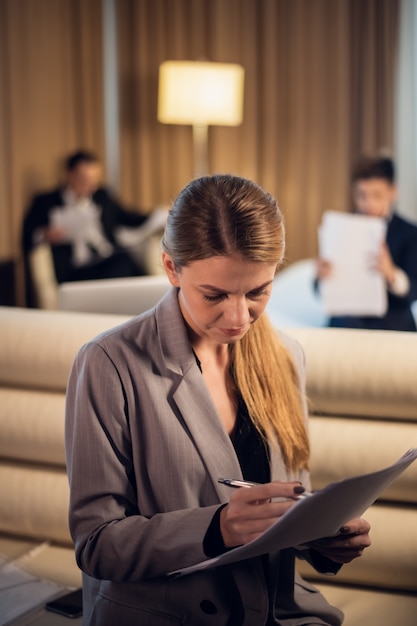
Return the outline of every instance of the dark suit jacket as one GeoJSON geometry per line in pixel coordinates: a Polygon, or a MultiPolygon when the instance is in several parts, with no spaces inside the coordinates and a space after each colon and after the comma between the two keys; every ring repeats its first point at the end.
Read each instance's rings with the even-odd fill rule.
{"type": "MultiPolygon", "coordinates": [[[[74,363],[68,385],[66,419],[66,449],[71,490],[69,519],[78,562],[84,573],[84,626],[142,626],[232,624],[261,625],[266,623],[269,601],[275,601],[280,623],[290,626],[301,623],[300,616],[305,617],[305,623],[340,625],[342,613],[328,605],[319,591],[294,574],[294,550],[270,554],[268,583],[260,557],[229,566],[170,580],[164,576],[169,572],[207,559],[203,547],[204,536],[218,507],[229,500],[231,490],[217,481],[219,476],[242,477],[240,465],[231,441],[219,418],[192,351],[177,299],[177,290],[171,289],[154,309],[115,329],[108,331],[82,348],[74,363]]],[[[306,471],[288,472],[280,454],[271,451],[271,476],[273,480],[299,480],[309,489],[309,477],[306,471]]],[[[305,379],[302,350],[294,340],[282,334],[281,338],[293,356],[303,390],[305,379]]]]}
{"type": "Polygon", "coordinates": [[[417,226],[407,221],[394,213],[388,224],[386,241],[395,265],[403,270],[409,279],[410,285],[409,293],[404,296],[396,296],[388,291],[388,308],[386,314],[382,317],[365,316],[361,317],[342,316],[332,317],[329,322],[329,326],[389,330],[416,331],[416,326],[410,306],[413,301],[417,299],[417,226]]]}
{"type": "MultiPolygon", "coordinates": [[[[101,210],[101,220],[105,236],[115,247],[116,252],[122,252],[115,240],[115,229],[119,226],[139,226],[147,219],[146,217],[126,210],[119,203],[106,189],[100,188],[93,194],[92,199],[101,210]]],[[[64,206],[62,194],[63,188],[58,188],[49,192],[35,196],[24,219],[23,232],[23,248],[26,254],[34,246],[33,237],[35,230],[49,226],[49,214],[52,209],[64,206]]],[[[72,253],[72,246],[67,244],[52,247],[55,269],[58,282],[77,279],[82,277],[82,268],[73,278],[72,253]]]]}

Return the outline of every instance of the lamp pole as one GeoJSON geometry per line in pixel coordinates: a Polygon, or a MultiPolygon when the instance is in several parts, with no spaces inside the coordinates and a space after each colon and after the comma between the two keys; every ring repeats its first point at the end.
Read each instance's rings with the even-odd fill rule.
{"type": "Polygon", "coordinates": [[[194,178],[209,175],[208,148],[208,126],[214,125],[237,126],[242,122],[244,71],[243,67],[237,64],[194,61],[164,61],[159,68],[158,99],[158,120],[163,123],[192,125],[193,138],[194,178]]]}
{"type": "Polygon", "coordinates": [[[194,178],[198,178],[209,174],[208,159],[208,125],[196,124],[192,126],[193,138],[193,147],[194,169],[194,178]]]}

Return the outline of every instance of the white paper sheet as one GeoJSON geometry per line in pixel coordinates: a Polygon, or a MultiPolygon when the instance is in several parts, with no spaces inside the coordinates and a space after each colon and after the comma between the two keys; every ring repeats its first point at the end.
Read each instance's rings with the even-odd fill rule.
{"type": "Polygon", "coordinates": [[[372,265],[385,238],[386,230],[386,221],[382,218],[331,211],[326,211],[323,215],[322,221],[319,231],[319,251],[320,257],[330,261],[332,265],[332,272],[330,276],[320,282],[320,291],[325,311],[329,315],[367,315],[380,316],[384,315],[387,309],[387,297],[384,279],[378,271],[372,269],[372,265]]]}
{"type": "Polygon", "coordinates": [[[203,570],[228,564],[290,547],[295,547],[320,538],[335,535],[346,522],[360,516],[395,479],[413,462],[417,459],[417,448],[412,448],[391,466],[372,473],[353,477],[331,484],[307,498],[301,499],[272,526],[259,537],[248,544],[234,549],[221,555],[188,567],[171,572],[167,575],[174,578],[203,570]]]}

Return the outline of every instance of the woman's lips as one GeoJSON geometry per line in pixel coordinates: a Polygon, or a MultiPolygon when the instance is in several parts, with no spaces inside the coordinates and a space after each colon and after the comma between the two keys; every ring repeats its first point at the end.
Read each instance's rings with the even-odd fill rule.
{"type": "Polygon", "coordinates": [[[241,335],[244,330],[244,327],[239,327],[241,328],[233,329],[220,329],[223,334],[230,337],[241,335]]]}

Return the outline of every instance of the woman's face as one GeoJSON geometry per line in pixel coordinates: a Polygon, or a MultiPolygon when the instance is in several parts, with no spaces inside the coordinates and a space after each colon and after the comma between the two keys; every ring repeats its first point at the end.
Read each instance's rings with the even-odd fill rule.
{"type": "Polygon", "coordinates": [[[194,261],[177,272],[170,256],[164,252],[163,257],[164,267],[171,284],[179,288],[179,304],[185,320],[197,338],[210,342],[230,344],[242,338],[252,324],[264,311],[269,299],[277,264],[247,262],[242,256],[217,256],[202,260],[194,261]]]}

